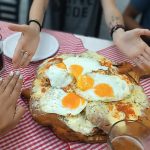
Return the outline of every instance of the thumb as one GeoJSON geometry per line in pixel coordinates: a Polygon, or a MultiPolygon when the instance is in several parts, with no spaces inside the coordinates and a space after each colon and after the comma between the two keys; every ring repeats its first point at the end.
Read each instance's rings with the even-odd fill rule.
{"type": "Polygon", "coordinates": [[[14,118],[14,125],[17,125],[22,117],[25,113],[25,108],[19,105],[18,105],[16,109],[16,112],[14,118]]]}
{"type": "Polygon", "coordinates": [[[139,36],[143,35],[148,36],[150,36],[150,30],[148,29],[134,29],[139,36]]]}
{"type": "Polygon", "coordinates": [[[10,30],[18,32],[24,32],[26,30],[26,26],[25,25],[11,24],[7,27],[10,29],[10,30]]]}

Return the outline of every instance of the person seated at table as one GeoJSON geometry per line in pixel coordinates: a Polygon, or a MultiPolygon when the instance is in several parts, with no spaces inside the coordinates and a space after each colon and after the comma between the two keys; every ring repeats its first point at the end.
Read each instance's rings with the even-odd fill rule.
{"type": "MultiPolygon", "coordinates": [[[[150,29],[150,1],[148,0],[142,0],[144,1],[138,0],[130,0],[130,2],[126,8],[123,15],[125,24],[127,29],[130,30],[136,28],[145,28],[150,29]],[[137,18],[140,14],[140,19],[137,19],[137,18]]],[[[145,36],[144,38],[143,36],[143,40],[149,45],[150,45],[150,37],[145,36]]]]}
{"type": "MultiPolygon", "coordinates": [[[[123,53],[128,57],[133,60],[134,60],[137,65],[144,70],[146,69],[150,69],[150,47],[141,39],[141,35],[145,35],[150,36],[150,31],[147,29],[134,29],[130,31],[125,31],[124,26],[123,18],[116,5],[114,0],[59,0],[55,0],[59,6],[56,13],[59,14],[63,14],[63,17],[58,18],[63,22],[58,22],[57,26],[58,25],[63,24],[62,30],[77,33],[81,32],[86,34],[87,32],[91,32],[95,27],[95,21],[99,13],[98,9],[100,9],[99,4],[102,4],[102,9],[103,9],[106,22],[111,32],[112,39],[116,45],[121,51],[123,53]],[[72,9],[70,8],[74,8],[74,13],[80,13],[76,10],[82,7],[82,15],[72,14],[72,9]],[[63,9],[66,11],[65,16],[63,13],[63,9]],[[68,4],[63,5],[64,1],[68,4]],[[61,9],[61,4],[63,6],[61,9]]],[[[48,4],[48,0],[34,0],[31,7],[29,21],[29,25],[10,25],[9,28],[14,31],[18,31],[23,33],[17,45],[13,59],[13,64],[15,68],[24,67],[28,65],[36,50],[39,42],[39,35],[44,16],[44,14],[48,4]]],[[[58,19],[53,17],[52,17],[52,19],[58,19]]],[[[55,20],[51,20],[52,23],[55,20]]]]}
{"type": "Polygon", "coordinates": [[[25,109],[21,106],[17,104],[17,101],[19,97],[21,91],[22,83],[22,76],[18,71],[14,73],[12,72],[10,73],[7,78],[3,80],[4,79],[0,78],[0,136],[4,135],[5,134],[12,129],[17,125],[24,114],[25,113],[25,109]]]}

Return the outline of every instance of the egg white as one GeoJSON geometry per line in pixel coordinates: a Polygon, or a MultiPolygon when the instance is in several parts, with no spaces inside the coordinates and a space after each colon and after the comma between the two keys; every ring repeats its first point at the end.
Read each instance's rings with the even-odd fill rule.
{"type": "Polygon", "coordinates": [[[93,72],[91,71],[104,70],[108,70],[108,67],[107,67],[100,65],[100,63],[96,60],[91,58],[81,57],[75,56],[77,57],[71,57],[67,58],[64,60],[63,61],[63,62],[66,66],[69,73],[71,72],[70,70],[70,66],[74,65],[78,65],[82,66],[83,70],[82,75],[88,73],[93,72]]]}
{"type": "Polygon", "coordinates": [[[57,88],[61,88],[65,87],[70,84],[73,80],[72,76],[69,75],[69,73],[67,73],[67,70],[60,68],[55,65],[54,65],[50,67],[45,73],[48,78],[49,78],[51,85],[51,87],[57,88]]]}
{"type": "Polygon", "coordinates": [[[79,108],[74,109],[70,109],[63,106],[62,103],[63,98],[68,94],[61,89],[58,89],[52,88],[48,90],[45,94],[45,95],[42,96],[40,100],[40,107],[43,112],[48,113],[53,113],[65,116],[70,115],[75,115],[79,114],[86,106],[87,104],[86,100],[84,104],[80,103],[81,104],[77,107],[79,108]]]}

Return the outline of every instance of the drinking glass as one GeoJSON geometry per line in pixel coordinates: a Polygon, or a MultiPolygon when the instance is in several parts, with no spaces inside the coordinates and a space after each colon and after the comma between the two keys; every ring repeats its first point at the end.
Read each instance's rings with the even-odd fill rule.
{"type": "Polygon", "coordinates": [[[145,126],[145,125],[140,122],[132,120],[122,120],[117,122],[111,127],[111,128],[108,134],[108,150],[150,150],[150,129],[145,126]]]}
{"type": "Polygon", "coordinates": [[[3,55],[2,46],[2,35],[0,33],[0,73],[3,71],[4,67],[3,55]]]}

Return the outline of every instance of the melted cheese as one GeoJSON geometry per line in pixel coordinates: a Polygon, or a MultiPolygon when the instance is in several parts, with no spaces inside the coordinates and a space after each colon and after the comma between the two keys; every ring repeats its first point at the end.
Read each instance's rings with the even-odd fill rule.
{"type": "Polygon", "coordinates": [[[81,115],[73,116],[75,117],[70,116],[70,117],[61,118],[61,120],[63,120],[67,126],[73,130],[73,131],[82,133],[84,135],[92,135],[94,131],[94,129],[93,131],[94,127],[97,127],[91,123],[91,122],[87,120],[85,116],[80,114],[81,115]]]}

